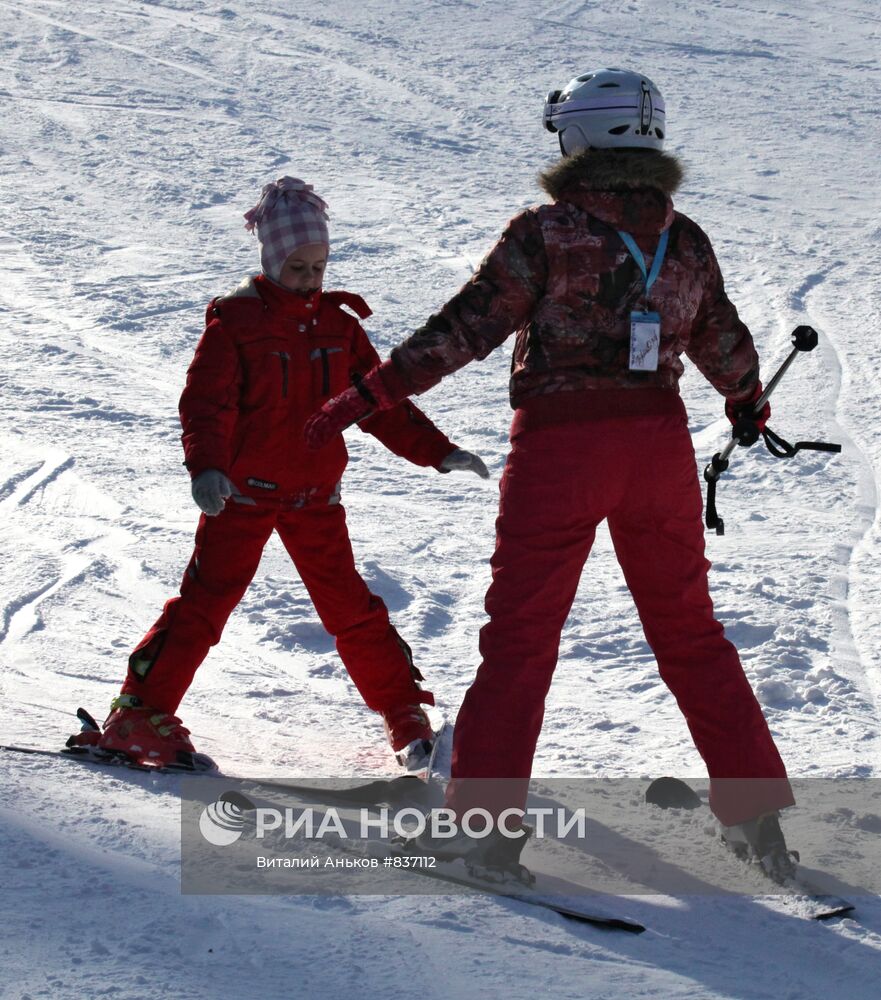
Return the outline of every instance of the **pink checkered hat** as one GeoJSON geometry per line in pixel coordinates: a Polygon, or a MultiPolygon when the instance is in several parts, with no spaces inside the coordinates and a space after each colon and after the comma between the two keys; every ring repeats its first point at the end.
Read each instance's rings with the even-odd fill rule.
{"type": "Polygon", "coordinates": [[[327,205],[311,186],[298,179],[286,176],[264,186],[259,203],[245,214],[247,231],[256,231],[259,244],[262,271],[273,280],[278,282],[283,262],[299,247],[311,244],[329,244],[327,220],[327,205]]]}

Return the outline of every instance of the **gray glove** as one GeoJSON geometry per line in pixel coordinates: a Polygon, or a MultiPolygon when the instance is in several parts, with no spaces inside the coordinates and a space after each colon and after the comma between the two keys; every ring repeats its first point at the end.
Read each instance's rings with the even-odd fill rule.
{"type": "Polygon", "coordinates": [[[490,474],[484,463],[477,455],[461,449],[456,449],[444,458],[439,467],[439,471],[446,473],[453,471],[468,471],[474,473],[483,479],[490,479],[490,474]]]}
{"type": "Polygon", "coordinates": [[[225,500],[237,491],[234,485],[223,473],[215,469],[209,469],[196,476],[192,483],[191,491],[193,499],[200,509],[208,516],[217,516],[224,508],[225,500]]]}

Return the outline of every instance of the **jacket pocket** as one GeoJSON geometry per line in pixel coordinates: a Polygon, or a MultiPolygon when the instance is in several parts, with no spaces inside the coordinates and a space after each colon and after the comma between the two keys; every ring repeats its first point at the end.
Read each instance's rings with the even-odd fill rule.
{"type": "Polygon", "coordinates": [[[271,353],[279,358],[280,365],[281,381],[282,397],[287,397],[288,393],[289,377],[289,370],[290,356],[288,352],[284,351],[276,351],[271,353]]]}
{"type": "Polygon", "coordinates": [[[243,378],[240,402],[240,408],[244,411],[263,410],[283,405],[293,386],[292,360],[286,343],[281,338],[245,345],[241,351],[243,378]]]}
{"type": "Polygon", "coordinates": [[[310,363],[312,371],[312,384],[314,397],[324,400],[344,390],[348,385],[347,372],[348,350],[339,342],[329,342],[314,345],[310,351],[310,363]]]}

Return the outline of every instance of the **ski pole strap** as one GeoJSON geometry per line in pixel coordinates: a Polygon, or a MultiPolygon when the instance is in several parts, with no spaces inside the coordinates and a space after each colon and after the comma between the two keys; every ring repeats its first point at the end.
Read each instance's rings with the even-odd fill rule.
{"type": "Polygon", "coordinates": [[[644,278],[646,298],[652,286],[657,278],[663,264],[669,238],[669,229],[665,229],[661,234],[650,271],[647,270],[644,255],[631,234],[623,231],[617,231],[641,271],[644,278]]]}
{"type": "Polygon", "coordinates": [[[797,442],[793,445],[783,439],[773,431],[766,427],[762,433],[765,444],[769,452],[776,458],[792,458],[799,450],[813,450],[834,453],[841,453],[841,445],[832,443],[820,442],[797,442]]]}
{"type": "Polygon", "coordinates": [[[716,507],[716,484],[722,473],[727,470],[729,463],[727,459],[722,459],[720,453],[716,453],[709,464],[705,467],[704,476],[707,483],[707,498],[705,518],[705,523],[707,528],[715,531],[718,536],[724,535],[724,521],[718,514],[716,507]]]}
{"type": "MultiPolygon", "coordinates": [[[[704,478],[707,483],[707,496],[705,522],[707,528],[715,531],[718,536],[724,535],[724,521],[718,514],[716,506],[716,484],[722,473],[726,471],[729,464],[726,459],[722,459],[720,453],[716,453],[704,471],[704,478]]],[[[762,437],[769,452],[776,458],[790,458],[802,450],[813,450],[831,453],[840,453],[843,448],[839,444],[820,442],[797,442],[792,445],[767,427],[762,432],[762,437]]]]}

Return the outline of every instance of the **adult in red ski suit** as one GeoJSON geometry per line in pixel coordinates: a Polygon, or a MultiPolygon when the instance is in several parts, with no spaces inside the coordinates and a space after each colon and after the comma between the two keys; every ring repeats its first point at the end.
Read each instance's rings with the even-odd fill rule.
{"type": "MultiPolygon", "coordinates": [[[[597,526],[604,519],[662,677],[676,698],[711,777],[711,805],[723,825],[737,824],[793,803],[784,767],[734,647],[725,637],[709,595],[702,520],[702,499],[679,381],[684,353],[725,398],[730,412],[759,397],[759,365],[752,338],[727,296],[709,239],[694,222],[674,209],[671,198],[682,176],[679,162],[658,147],[634,148],[614,140],[624,125],[605,144],[581,142],[541,178],[552,201],[516,215],[468,283],[363,382],[361,395],[348,392],[328,404],[307,424],[307,440],[317,448],[365,410],[363,390],[368,388],[378,409],[425,391],[472,360],[484,358],[516,330],[510,387],[513,416],[511,449],[501,481],[497,539],[485,609],[490,619],[480,632],[481,665],[457,715],[448,802],[459,814],[471,807],[523,808],[546,697],[557,661],[559,641],[597,526]],[[633,370],[631,314],[647,309],[661,316],[656,366],[633,370]],[[663,232],[669,241],[660,271],[647,297],[646,278],[620,232],[630,233],[650,270],[663,232]],[[491,791],[478,779],[497,779],[491,791]]],[[[639,107],[626,135],[639,134],[639,107]]]]}
{"type": "MultiPolygon", "coordinates": [[[[301,180],[286,177],[265,187],[259,204],[245,216],[258,235],[263,273],[245,280],[232,294],[211,301],[180,404],[186,465],[193,479],[193,497],[203,512],[197,528],[195,547],[179,591],[130,656],[126,680],[101,733],[93,730],[72,737],[70,743],[124,754],[139,764],[199,766],[187,731],[175,713],[197,670],[250,583],[270,535],[276,530],[295,564],[326,630],[335,637],[337,650],[366,705],[383,715],[389,741],[396,752],[434,739],[423,705],[435,703],[431,692],[423,690],[408,647],[393,628],[382,599],[371,593],[356,569],[340,498],[340,482],[348,456],[341,436],[320,453],[308,449],[302,437],[307,416],[380,362],[359,321],[371,314],[362,297],[345,291],[321,291],[328,251],[326,204],[301,180]]],[[[482,461],[452,444],[415,405],[406,401],[362,421],[360,426],[394,452],[419,466],[432,466],[443,472],[461,468],[488,477],[482,461]]]]}

